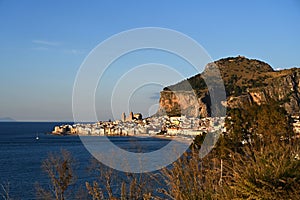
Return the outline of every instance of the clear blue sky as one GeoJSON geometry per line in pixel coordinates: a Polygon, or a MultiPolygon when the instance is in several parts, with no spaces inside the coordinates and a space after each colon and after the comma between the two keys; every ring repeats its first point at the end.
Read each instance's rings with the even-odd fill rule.
{"type": "MultiPolygon", "coordinates": [[[[260,59],[269,63],[274,68],[288,68],[300,65],[300,4],[299,0],[273,1],[208,1],[173,1],[169,0],[163,1],[156,0],[150,1],[50,1],[28,0],[24,1],[8,0],[0,0],[0,117],[8,117],[24,121],[41,121],[72,120],[72,89],[77,71],[84,59],[93,48],[102,41],[115,34],[129,29],[141,27],[160,27],[173,29],[181,32],[191,37],[203,46],[214,60],[229,56],[244,55],[248,57],[260,59]]],[[[148,99],[155,101],[160,87],[149,89],[148,99]]],[[[107,111],[99,105],[98,110],[100,119],[107,119],[111,117],[107,111]]],[[[131,109],[137,112],[143,105],[136,102],[131,109]]],[[[101,102],[101,96],[96,98],[101,102]]]]}

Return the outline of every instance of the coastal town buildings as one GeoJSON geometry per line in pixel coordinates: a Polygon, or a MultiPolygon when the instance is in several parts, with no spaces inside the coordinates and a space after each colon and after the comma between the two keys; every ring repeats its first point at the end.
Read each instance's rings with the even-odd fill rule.
{"type": "MultiPolygon", "coordinates": [[[[81,135],[104,136],[112,136],[116,135],[123,136],[133,136],[142,135],[149,136],[158,135],[175,136],[194,137],[200,135],[204,133],[215,132],[224,133],[226,132],[225,123],[225,117],[218,117],[210,118],[212,117],[200,118],[183,116],[173,117],[165,116],[161,116],[151,117],[143,119],[140,113],[133,114],[132,111],[127,119],[125,113],[122,113],[121,120],[111,121],[100,121],[95,123],[87,124],[79,124],[55,126],[51,134],[68,135],[81,135]]],[[[293,116],[293,125],[295,133],[299,135],[300,133],[300,117],[293,116]]]]}
{"type": "Polygon", "coordinates": [[[79,124],[55,126],[52,134],[71,135],[81,135],[104,136],[114,136],[112,135],[129,136],[143,135],[147,136],[158,135],[175,136],[179,136],[194,137],[208,131],[224,131],[224,118],[198,118],[182,116],[174,117],[163,116],[151,117],[143,119],[141,113],[136,113],[130,112],[129,116],[126,120],[126,114],[122,112],[121,120],[111,121],[107,121],[88,124],[79,124]]]}

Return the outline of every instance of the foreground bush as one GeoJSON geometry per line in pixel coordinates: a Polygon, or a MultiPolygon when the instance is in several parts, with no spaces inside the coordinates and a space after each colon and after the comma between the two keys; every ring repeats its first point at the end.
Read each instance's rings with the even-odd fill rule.
{"type": "Polygon", "coordinates": [[[259,150],[250,148],[249,146],[243,148],[243,154],[233,154],[233,160],[230,161],[232,176],[229,183],[232,190],[236,193],[236,197],[244,199],[300,199],[300,159],[296,156],[300,155],[299,147],[299,143],[292,144],[283,142],[274,142],[262,147],[259,150]]]}

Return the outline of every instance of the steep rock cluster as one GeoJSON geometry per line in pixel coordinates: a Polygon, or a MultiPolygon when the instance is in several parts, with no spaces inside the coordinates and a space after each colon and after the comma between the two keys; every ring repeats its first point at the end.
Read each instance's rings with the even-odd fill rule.
{"type": "Polygon", "coordinates": [[[226,100],[220,103],[227,108],[241,107],[247,104],[254,104],[252,103],[262,104],[270,102],[276,102],[286,109],[287,112],[292,115],[299,115],[300,111],[300,95],[299,91],[300,85],[300,69],[296,68],[289,69],[278,71],[274,71],[271,66],[264,62],[258,60],[246,58],[242,56],[232,57],[223,59],[207,64],[204,72],[182,81],[174,85],[166,87],[160,94],[160,106],[157,114],[160,115],[164,114],[173,115],[184,115],[205,117],[211,115],[211,101],[209,91],[207,87],[207,80],[212,80],[215,73],[210,73],[209,70],[212,66],[217,66],[220,75],[224,84],[224,88],[226,92],[226,100]]]}

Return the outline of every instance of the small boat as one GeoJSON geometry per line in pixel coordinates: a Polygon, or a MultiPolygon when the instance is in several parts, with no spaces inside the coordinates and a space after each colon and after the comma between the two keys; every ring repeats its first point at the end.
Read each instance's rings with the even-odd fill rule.
{"type": "Polygon", "coordinates": [[[39,140],[39,137],[37,133],[36,138],[36,140],[39,140]]]}

